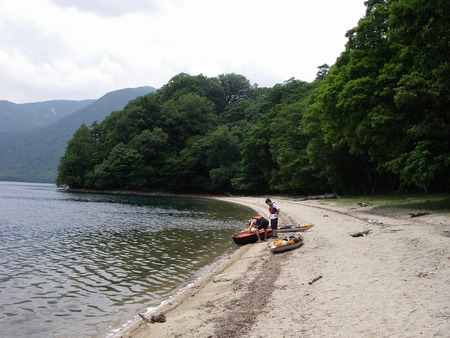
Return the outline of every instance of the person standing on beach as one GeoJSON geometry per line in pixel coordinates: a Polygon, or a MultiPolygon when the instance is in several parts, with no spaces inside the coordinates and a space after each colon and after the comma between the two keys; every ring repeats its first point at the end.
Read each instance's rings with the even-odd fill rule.
{"type": "Polygon", "coordinates": [[[255,228],[256,233],[258,240],[258,242],[261,242],[261,240],[259,232],[260,229],[264,229],[264,239],[262,240],[266,240],[268,236],[267,234],[268,230],[269,222],[268,220],[261,216],[254,216],[250,221],[250,222],[248,230],[250,233],[252,228],[255,228]]]}
{"type": "Polygon", "coordinates": [[[280,210],[276,203],[271,201],[268,197],[265,201],[265,202],[269,207],[269,211],[270,215],[269,217],[270,221],[270,225],[273,231],[273,236],[271,237],[277,238],[278,218],[279,214],[279,210],[280,210]]]}

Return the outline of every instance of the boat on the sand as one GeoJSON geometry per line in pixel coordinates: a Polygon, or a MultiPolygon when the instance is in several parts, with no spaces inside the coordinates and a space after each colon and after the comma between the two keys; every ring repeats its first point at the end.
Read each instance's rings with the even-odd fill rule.
{"type": "Polygon", "coordinates": [[[277,231],[282,233],[287,232],[295,232],[304,231],[308,230],[314,226],[314,224],[310,223],[305,223],[303,224],[293,224],[285,225],[278,227],[277,231]]]}
{"type": "Polygon", "coordinates": [[[272,242],[270,247],[272,252],[277,253],[298,248],[299,247],[303,244],[304,240],[302,236],[298,235],[292,235],[272,242]]]}
{"type": "MultiPolygon", "coordinates": [[[[232,237],[234,242],[237,244],[244,245],[242,244],[256,243],[258,240],[257,236],[256,231],[251,231],[251,232],[243,230],[242,232],[232,237]]],[[[272,237],[273,233],[272,227],[271,229],[270,226],[267,230],[267,238],[272,237]]],[[[264,229],[260,229],[262,230],[259,230],[260,239],[263,240],[265,235],[264,234],[264,229]]]]}

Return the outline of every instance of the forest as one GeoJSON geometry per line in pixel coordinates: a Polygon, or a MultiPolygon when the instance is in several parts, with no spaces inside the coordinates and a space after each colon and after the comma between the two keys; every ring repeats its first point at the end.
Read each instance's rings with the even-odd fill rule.
{"type": "Polygon", "coordinates": [[[370,0],[365,2],[366,13],[356,26],[347,32],[345,49],[331,67],[326,64],[319,66],[316,79],[310,83],[292,78],[270,88],[261,88],[241,75],[232,73],[210,78],[202,75],[178,74],[156,91],[130,101],[123,110],[113,112],[99,124],[81,125],[68,143],[58,168],[57,184],[76,189],[166,191],[172,192],[317,194],[321,193],[358,194],[395,193],[407,191],[448,191],[450,187],[450,126],[449,101],[450,75],[449,16],[450,2],[446,0],[370,0]]]}

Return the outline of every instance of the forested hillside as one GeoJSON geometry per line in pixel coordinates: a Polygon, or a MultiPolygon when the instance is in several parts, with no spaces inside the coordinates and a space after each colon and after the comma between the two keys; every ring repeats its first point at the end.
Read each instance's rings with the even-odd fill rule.
{"type": "MultiPolygon", "coordinates": [[[[55,122],[40,128],[18,132],[0,134],[0,180],[38,182],[48,182],[52,183],[56,180],[58,164],[68,142],[82,123],[90,125],[96,121],[101,121],[113,111],[122,109],[130,100],[156,90],[147,86],[136,88],[127,88],[108,93],[79,110],[71,113],[55,122]]],[[[42,103],[37,106],[44,107],[48,104],[42,103]]]]}
{"type": "Polygon", "coordinates": [[[450,189],[449,112],[449,2],[440,0],[419,0],[397,1],[368,0],[365,16],[356,27],[348,31],[345,49],[330,69],[327,65],[320,66],[316,80],[311,83],[290,79],[272,88],[260,88],[240,74],[224,74],[211,78],[180,73],[157,91],[132,101],[122,110],[114,112],[98,125],[81,125],[67,145],[66,151],[60,162],[57,184],[68,184],[71,188],[161,190],[189,192],[244,192],[259,193],[274,192],[304,194],[329,192],[348,193],[374,193],[404,190],[446,190],[450,189]]]}
{"type": "Polygon", "coordinates": [[[83,100],[79,101],[65,100],[54,100],[41,102],[17,104],[8,101],[0,100],[0,133],[8,133],[22,131],[44,126],[52,123],[85,107],[96,100],[83,100]]]}

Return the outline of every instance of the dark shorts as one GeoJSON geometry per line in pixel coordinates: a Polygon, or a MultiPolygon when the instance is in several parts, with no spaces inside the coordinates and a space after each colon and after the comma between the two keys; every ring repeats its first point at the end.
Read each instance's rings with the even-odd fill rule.
{"type": "Polygon", "coordinates": [[[260,224],[258,224],[257,228],[260,229],[267,229],[269,225],[269,221],[265,219],[263,220],[261,220],[260,224]]]}
{"type": "Polygon", "coordinates": [[[274,219],[271,219],[270,222],[271,228],[276,230],[278,226],[278,218],[274,219]]]}

